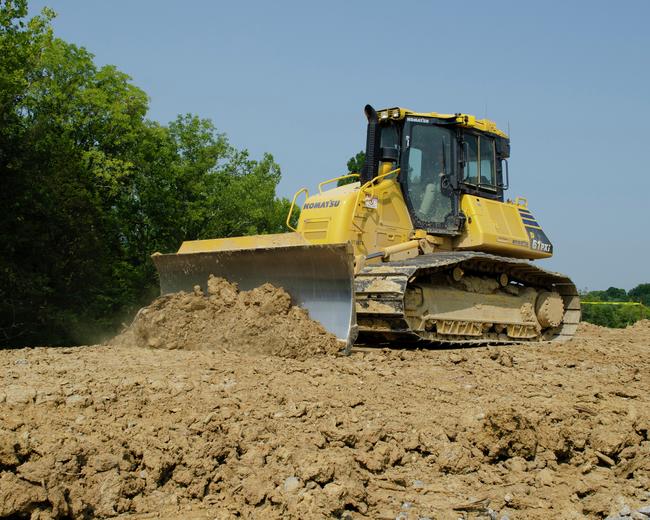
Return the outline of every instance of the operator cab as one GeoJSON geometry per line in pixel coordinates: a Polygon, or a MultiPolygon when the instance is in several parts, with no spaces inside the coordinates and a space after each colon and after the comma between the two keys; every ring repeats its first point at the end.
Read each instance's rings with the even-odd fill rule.
{"type": "Polygon", "coordinates": [[[366,182],[378,174],[380,163],[390,163],[392,169],[400,167],[399,182],[415,228],[439,235],[459,235],[466,219],[460,210],[460,198],[462,194],[470,194],[485,198],[503,201],[503,193],[507,188],[507,159],[509,155],[509,141],[507,135],[497,129],[493,122],[486,120],[477,120],[472,116],[461,114],[415,113],[406,109],[394,108],[377,112],[368,105],[365,110],[368,120],[368,136],[366,150],[366,165],[362,174],[362,182],[366,182]]]}

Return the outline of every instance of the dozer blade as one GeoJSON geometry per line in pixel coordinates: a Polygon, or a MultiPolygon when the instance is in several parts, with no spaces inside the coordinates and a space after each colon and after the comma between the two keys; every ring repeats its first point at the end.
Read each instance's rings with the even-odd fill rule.
{"type": "Polygon", "coordinates": [[[354,297],[353,251],[349,244],[328,245],[294,245],[279,247],[264,247],[224,251],[169,254],[157,254],[151,255],[160,276],[161,294],[183,291],[191,292],[197,284],[206,292],[209,274],[238,283],[239,289],[248,290],[268,282],[284,289],[292,296],[293,303],[308,310],[311,318],[318,321],[349,348],[356,338],[356,321],[354,297]]]}

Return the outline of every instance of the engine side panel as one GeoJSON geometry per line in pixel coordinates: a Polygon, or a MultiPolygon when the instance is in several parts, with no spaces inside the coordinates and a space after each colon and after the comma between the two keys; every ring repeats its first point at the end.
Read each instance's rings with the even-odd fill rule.
{"type": "Polygon", "coordinates": [[[325,244],[351,242],[356,254],[366,255],[407,241],[413,228],[399,183],[393,177],[382,180],[371,186],[361,189],[357,183],[334,188],[308,197],[302,206],[297,230],[309,244],[325,244]]]}
{"type": "Polygon", "coordinates": [[[527,206],[514,203],[483,198],[472,195],[464,195],[461,200],[461,208],[467,218],[464,231],[454,247],[459,250],[468,250],[486,252],[516,258],[535,259],[552,257],[553,247],[527,206]]]}

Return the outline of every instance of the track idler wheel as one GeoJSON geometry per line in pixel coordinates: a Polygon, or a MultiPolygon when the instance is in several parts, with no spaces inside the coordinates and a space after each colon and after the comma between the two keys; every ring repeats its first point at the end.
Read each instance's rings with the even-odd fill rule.
{"type": "Polygon", "coordinates": [[[564,306],[562,298],[559,293],[552,291],[543,291],[538,294],[536,301],[535,312],[538,321],[543,329],[551,327],[558,327],[562,322],[564,314],[564,306]]]}

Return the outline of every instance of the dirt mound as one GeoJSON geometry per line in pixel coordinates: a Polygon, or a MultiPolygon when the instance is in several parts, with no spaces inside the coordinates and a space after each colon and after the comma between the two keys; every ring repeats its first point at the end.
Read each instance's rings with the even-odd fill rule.
{"type": "MultiPolygon", "coordinates": [[[[250,309],[287,316],[293,311],[283,293],[267,286],[244,294],[217,280],[219,303],[209,301],[216,294],[167,297],[145,312],[139,344],[154,340],[159,348],[133,348],[130,344],[58,349],[41,348],[0,351],[0,517],[37,520],[74,518],[259,519],[470,519],[598,519],[650,507],[650,391],[649,333],[641,326],[613,330],[584,326],[578,337],[565,343],[545,343],[452,350],[353,350],[352,356],[311,356],[301,360],[235,350],[215,351],[216,340],[207,347],[200,342],[213,336],[198,329],[209,326],[211,304],[238,309],[240,320],[250,309]],[[207,314],[173,351],[163,347],[177,338],[173,324],[197,311],[207,314]],[[176,317],[154,326],[155,316],[176,317]],[[206,306],[189,312],[183,306],[206,306]],[[173,308],[176,315],[158,311],[173,308]]],[[[231,336],[221,326],[219,342],[231,336]]]]}
{"type": "Polygon", "coordinates": [[[234,350],[245,353],[271,355],[301,359],[320,354],[336,354],[342,345],[318,323],[310,319],[307,311],[292,305],[290,295],[285,291],[270,284],[265,284],[249,291],[239,291],[236,285],[224,279],[211,276],[208,282],[206,295],[197,285],[193,293],[178,293],[162,296],[145,308],[141,309],[130,327],[113,341],[112,345],[144,346],[160,349],[177,350],[234,350]]]}
{"type": "Polygon", "coordinates": [[[633,330],[634,331],[641,331],[650,332],[650,319],[644,319],[636,322],[628,327],[628,328],[633,330]]]}

